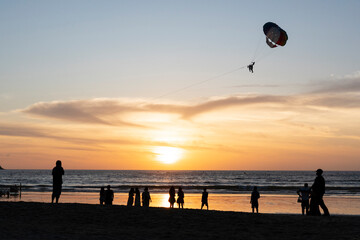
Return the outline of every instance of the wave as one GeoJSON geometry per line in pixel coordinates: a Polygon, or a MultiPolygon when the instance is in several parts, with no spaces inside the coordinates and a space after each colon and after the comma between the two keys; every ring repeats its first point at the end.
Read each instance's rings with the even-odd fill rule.
{"type": "MultiPolygon", "coordinates": [[[[170,185],[166,184],[162,185],[144,184],[139,184],[133,185],[127,184],[117,185],[111,185],[111,187],[115,192],[119,192],[123,193],[128,192],[130,188],[136,188],[143,189],[147,187],[153,192],[167,193],[171,186],[177,188],[181,186],[185,192],[192,193],[200,193],[205,187],[209,192],[218,193],[249,193],[253,190],[253,186],[247,185],[221,185],[217,184],[187,185],[170,185]]],[[[264,193],[273,194],[294,194],[300,187],[290,186],[259,185],[257,186],[259,191],[264,193]]],[[[360,195],[360,187],[356,186],[330,186],[326,188],[326,193],[334,195],[340,194],[355,195],[360,195]]],[[[63,192],[99,192],[101,187],[107,187],[100,184],[96,185],[69,185],[63,184],[63,192]]],[[[52,184],[42,184],[40,185],[22,185],[22,192],[52,192],[52,184]]],[[[0,189],[8,189],[11,185],[0,185],[0,189]]]]}

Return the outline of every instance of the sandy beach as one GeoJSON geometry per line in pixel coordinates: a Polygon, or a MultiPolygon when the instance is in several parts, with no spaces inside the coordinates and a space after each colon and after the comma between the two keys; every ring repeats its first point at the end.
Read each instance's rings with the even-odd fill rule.
{"type": "Polygon", "coordinates": [[[80,204],[68,203],[54,204],[30,202],[0,202],[0,213],[1,239],[305,239],[360,239],[360,216],[347,216],[313,217],[288,214],[256,214],[236,212],[196,210],[192,209],[142,208],[119,206],[103,206],[91,204],[80,204]]]}

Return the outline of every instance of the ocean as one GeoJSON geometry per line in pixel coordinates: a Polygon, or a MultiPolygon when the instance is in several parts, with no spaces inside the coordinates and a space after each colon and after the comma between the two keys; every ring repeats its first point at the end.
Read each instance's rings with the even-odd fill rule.
{"type": "MultiPolygon", "coordinates": [[[[209,193],[209,209],[214,210],[227,211],[250,212],[250,195],[253,187],[257,186],[261,196],[259,201],[261,213],[282,213],[301,214],[301,206],[297,201],[296,191],[306,183],[311,186],[316,176],[314,171],[165,171],[111,170],[66,170],[63,179],[63,189],[60,199],[60,203],[76,203],[99,204],[99,192],[101,187],[109,185],[114,190],[115,196],[113,204],[118,205],[126,205],[128,197],[128,192],[131,187],[138,187],[142,192],[146,185],[151,193],[151,207],[169,207],[169,189],[171,185],[177,189],[181,186],[185,193],[185,208],[199,209],[201,202],[201,193],[205,187],[209,193]]],[[[331,213],[337,215],[360,215],[360,171],[325,171],[323,175],[326,181],[326,192],[324,199],[331,213]]],[[[52,183],[51,170],[2,170],[0,174],[0,190],[5,190],[16,184],[22,186],[22,192],[20,196],[0,197],[0,201],[17,201],[49,203],[51,201],[52,183]]]]}
{"type": "MultiPolygon", "coordinates": [[[[113,188],[115,192],[128,192],[131,187],[136,187],[143,188],[146,186],[153,192],[167,192],[170,186],[181,187],[188,193],[200,193],[204,187],[214,193],[224,194],[243,193],[247,193],[251,191],[254,186],[257,186],[260,192],[268,194],[294,194],[302,186],[307,183],[311,186],[316,176],[314,171],[168,171],[126,170],[65,170],[65,174],[63,177],[63,192],[99,192],[100,187],[109,185],[113,188]]],[[[0,189],[15,185],[21,184],[23,192],[52,192],[52,179],[51,170],[2,170],[0,173],[0,189]]],[[[326,181],[326,195],[335,195],[360,196],[360,171],[325,171],[323,175],[326,181]]]]}

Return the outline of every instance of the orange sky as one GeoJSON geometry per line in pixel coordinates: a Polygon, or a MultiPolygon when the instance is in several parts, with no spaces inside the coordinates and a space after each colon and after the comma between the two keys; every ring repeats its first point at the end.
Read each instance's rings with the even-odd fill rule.
{"type": "Polygon", "coordinates": [[[326,1],[312,1],[305,5],[303,1],[240,1],[236,0],[220,1],[121,1],[65,1],[2,1],[0,9],[1,52],[0,57],[0,166],[9,169],[52,169],[59,158],[65,169],[113,169],[276,170],[360,170],[360,48],[359,13],[360,1],[326,1]],[[288,38],[286,45],[271,48],[267,45],[263,27],[270,20],[287,32],[288,38]],[[253,74],[246,68],[252,61],[256,61],[253,74]]]}
{"type": "Polygon", "coordinates": [[[328,91],[287,96],[277,95],[238,95],[217,97],[195,102],[178,102],[162,100],[154,101],[143,99],[91,99],[68,101],[42,102],[34,104],[26,108],[2,114],[0,122],[0,163],[4,168],[39,169],[47,169],[52,167],[57,159],[62,159],[64,168],[71,169],[192,169],[261,170],[310,170],[321,168],[328,170],[360,170],[360,148],[359,111],[354,111],[351,99],[357,99],[358,95],[345,91],[335,94],[328,91]]]}

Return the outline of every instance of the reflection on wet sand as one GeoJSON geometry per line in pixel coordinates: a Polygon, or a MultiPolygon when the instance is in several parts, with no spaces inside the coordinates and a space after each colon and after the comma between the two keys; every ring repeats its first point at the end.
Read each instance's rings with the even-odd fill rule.
{"type": "MultiPolygon", "coordinates": [[[[297,195],[270,195],[262,194],[259,200],[259,213],[290,213],[301,214],[301,207],[299,203],[297,203],[297,195]]],[[[247,212],[251,212],[250,198],[250,194],[212,194],[210,191],[209,196],[209,210],[234,211],[247,212]]],[[[343,197],[329,196],[324,198],[330,210],[331,209],[332,214],[339,214],[360,215],[360,197],[355,196],[343,197]]],[[[99,193],[88,193],[64,192],[62,193],[60,203],[78,203],[99,204],[99,193]]],[[[13,201],[36,202],[51,202],[51,193],[47,192],[23,192],[21,199],[17,198],[0,198],[0,201],[13,201]]],[[[151,193],[152,202],[150,203],[150,207],[164,207],[169,208],[169,193],[151,193]]],[[[191,193],[185,193],[185,201],[184,208],[200,209],[201,205],[201,193],[197,194],[191,193]]],[[[126,205],[128,196],[128,193],[115,193],[113,205],[126,205]]],[[[177,203],[174,208],[178,208],[177,203]]]]}

